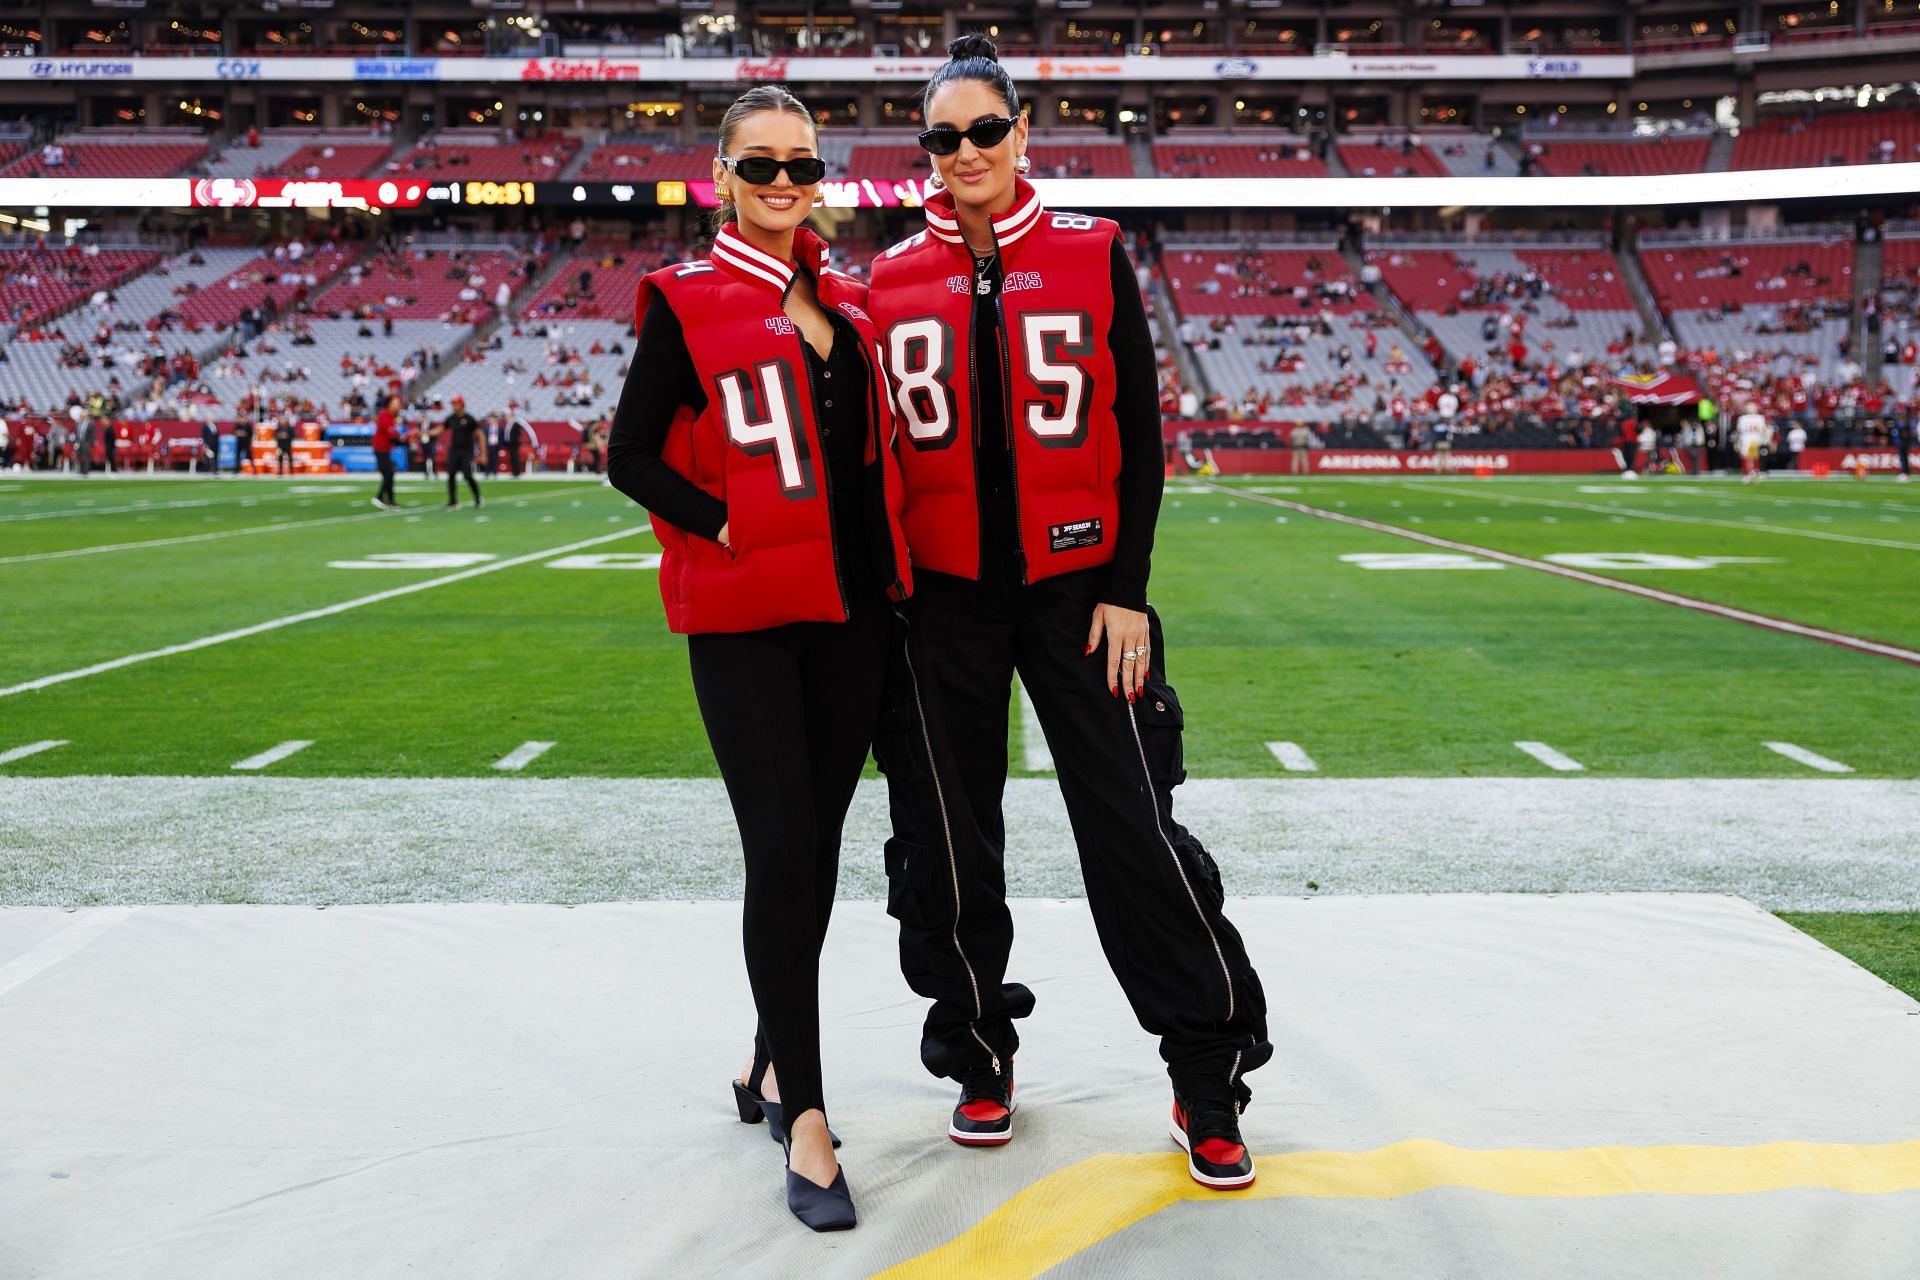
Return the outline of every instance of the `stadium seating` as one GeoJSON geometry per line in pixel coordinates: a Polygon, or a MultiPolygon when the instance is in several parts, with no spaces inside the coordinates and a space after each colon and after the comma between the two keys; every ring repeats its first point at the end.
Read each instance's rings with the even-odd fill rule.
{"type": "Polygon", "coordinates": [[[270,176],[305,179],[349,179],[369,176],[383,165],[393,148],[384,143],[311,142],[300,147],[271,169],[263,171],[270,176]]]}
{"type": "Polygon", "coordinates": [[[556,133],[520,142],[504,141],[498,130],[445,130],[422,141],[403,157],[387,163],[388,172],[417,173],[440,179],[464,181],[550,181],[558,178],[580,148],[579,140],[556,133]]]}
{"type": "Polygon", "coordinates": [[[341,316],[358,312],[400,320],[448,320],[460,324],[478,324],[490,315],[497,286],[504,278],[516,292],[524,284],[526,264],[522,255],[500,251],[467,251],[457,256],[450,252],[413,250],[400,254],[379,255],[350,270],[355,277],[329,291],[316,307],[327,315],[341,316]]]}
{"type": "Polygon", "coordinates": [[[615,242],[588,243],[572,255],[534,296],[519,304],[515,314],[531,319],[554,320],[570,319],[616,320],[623,324],[631,319],[638,280],[648,272],[683,259],[685,247],[656,242],[637,247],[615,242]],[[591,295],[582,294],[578,287],[582,270],[590,273],[591,295]]]}
{"type": "Polygon", "coordinates": [[[444,400],[463,394],[475,411],[502,411],[533,418],[590,421],[613,413],[636,342],[625,320],[554,319],[526,321],[497,333],[499,348],[472,353],[479,359],[462,359],[433,389],[444,400]]]}
{"type": "Polygon", "coordinates": [[[1642,248],[1639,259],[1661,306],[1671,311],[1728,306],[1778,305],[1850,298],[1853,249],[1850,236],[1824,240],[1780,240],[1709,243],[1642,248]]]}
{"type": "Polygon", "coordinates": [[[1470,243],[1448,249],[1380,247],[1366,257],[1381,269],[1383,282],[1456,359],[1467,356],[1504,366],[1511,326],[1497,319],[1488,338],[1488,317],[1519,317],[1530,362],[1585,363],[1604,361],[1627,333],[1637,335],[1642,323],[1611,252],[1602,248],[1565,248],[1521,242],[1505,245],[1470,243]]]}
{"type": "Polygon", "coordinates": [[[1352,177],[1448,177],[1449,169],[1423,145],[1417,145],[1407,152],[1399,145],[1378,145],[1343,141],[1335,148],[1343,167],[1352,177]]]}
{"type": "Polygon", "coordinates": [[[73,133],[56,140],[64,153],[63,163],[55,169],[46,165],[40,148],[31,148],[0,170],[0,177],[124,178],[169,176],[183,171],[207,154],[207,141],[184,131],[153,131],[167,138],[163,141],[141,140],[144,135],[115,130],[73,133]]]}
{"type": "Polygon", "coordinates": [[[93,253],[78,249],[44,250],[0,250],[0,324],[11,323],[24,327],[43,322],[100,290],[112,288],[160,260],[161,255],[153,250],[104,250],[93,253]]]}
{"type": "Polygon", "coordinates": [[[263,304],[270,293],[279,308],[290,307],[302,286],[311,294],[317,292],[353,260],[354,251],[326,245],[303,254],[297,263],[268,254],[252,255],[222,277],[179,300],[177,307],[189,325],[222,328],[233,324],[246,308],[263,304]],[[304,278],[313,276],[311,285],[304,278]]]}
{"type": "Polygon", "coordinates": [[[1260,144],[1218,142],[1201,139],[1156,142],[1152,148],[1156,172],[1161,177],[1185,178],[1200,177],[1228,178],[1247,177],[1328,177],[1326,164],[1312,155],[1304,139],[1281,136],[1260,144]]]}
{"type": "Polygon", "coordinates": [[[579,180],[601,182],[705,181],[711,179],[711,167],[714,151],[710,145],[688,145],[622,142],[603,144],[593,151],[576,175],[579,180]]]}
{"type": "Polygon", "coordinates": [[[1920,161],[1920,113],[1910,109],[1845,109],[1823,114],[1764,117],[1745,128],[1735,142],[1730,169],[1743,170],[1877,163],[1886,158],[1905,162],[1920,161]],[[1883,141],[1893,142],[1890,154],[1883,151],[1883,141]]]}
{"type": "Polygon", "coordinates": [[[1373,308],[1336,249],[1259,249],[1242,251],[1169,247],[1160,262],[1180,312],[1187,315],[1285,315],[1329,309],[1338,314],[1373,308]],[[1328,299],[1311,297],[1313,286],[1337,283],[1336,296],[1328,299]],[[1302,304],[1295,290],[1307,290],[1310,303],[1302,304]]]}
{"type": "Polygon", "coordinates": [[[1704,172],[1712,140],[1709,136],[1660,137],[1651,139],[1637,138],[1614,140],[1549,139],[1543,142],[1535,160],[1538,171],[1549,176],[1579,176],[1586,173],[1602,176],[1643,176],[1704,172]]]}
{"type": "Polygon", "coordinates": [[[1888,236],[1883,245],[1882,270],[1881,278],[1884,287],[1903,282],[1911,287],[1920,288],[1920,236],[1908,235],[1888,236]]]}

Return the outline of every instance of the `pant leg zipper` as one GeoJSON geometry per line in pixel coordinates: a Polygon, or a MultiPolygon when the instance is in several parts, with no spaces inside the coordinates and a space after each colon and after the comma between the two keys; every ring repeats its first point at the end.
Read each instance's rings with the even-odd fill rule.
{"type": "Polygon", "coordinates": [[[950,821],[927,726],[917,673],[911,654],[911,639],[906,637],[903,641],[903,654],[906,661],[916,707],[916,713],[934,787],[948,859],[954,904],[954,913],[951,936],[955,951],[967,972],[975,1006],[975,1021],[969,1023],[969,1032],[979,1045],[989,1054],[995,1076],[1001,1075],[1001,1062],[998,1055],[979,1033],[975,1024],[983,1014],[983,1005],[977,977],[958,936],[961,908],[960,889],[950,821]]]}
{"type": "Polygon", "coordinates": [[[1156,831],[1174,864],[1194,910],[1207,934],[1214,950],[1225,980],[1227,999],[1226,1021],[1230,1021],[1234,1018],[1235,1000],[1231,974],[1214,929],[1205,916],[1186,871],[1167,835],[1160,814],[1157,796],[1138,724],[1136,705],[1130,701],[1127,705],[1131,728],[1147,785],[1148,796],[1154,812],[1156,831]]]}

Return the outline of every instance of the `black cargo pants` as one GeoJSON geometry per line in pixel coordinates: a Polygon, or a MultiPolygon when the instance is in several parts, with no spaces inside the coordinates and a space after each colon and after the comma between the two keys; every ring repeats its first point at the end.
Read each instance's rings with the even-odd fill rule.
{"type": "Polygon", "coordinates": [[[1183,712],[1165,673],[1166,650],[1159,620],[1149,609],[1152,670],[1139,701],[1110,694],[1103,647],[1086,654],[1086,636],[1104,575],[1097,570],[1056,576],[1027,587],[1012,581],[985,584],[929,571],[916,572],[916,596],[897,612],[889,663],[887,705],[875,753],[888,781],[894,834],[886,846],[890,914],[899,919],[902,968],[912,990],[935,1001],[923,1027],[922,1060],[933,1075],[955,1077],[986,1061],[1002,1067],[1019,1045],[1013,1021],[1031,1013],[1035,998],[1025,986],[1005,981],[1013,929],[1005,901],[1003,793],[1007,774],[1008,714],[1015,671],[1029,692],[1050,748],[1077,845],[1088,901],[1106,957],[1143,1028],[1157,1036],[1173,1082],[1189,1095],[1248,1098],[1240,1076],[1270,1059],[1264,993],[1237,931],[1225,917],[1219,871],[1200,841],[1172,818],[1171,791],[1182,779],[1183,712]]]}

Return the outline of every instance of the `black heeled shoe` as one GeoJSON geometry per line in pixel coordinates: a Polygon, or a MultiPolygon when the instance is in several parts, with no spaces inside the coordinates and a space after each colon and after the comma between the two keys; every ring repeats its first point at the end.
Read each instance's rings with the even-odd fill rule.
{"type": "MultiPolygon", "coordinates": [[[[785,1131],[780,1119],[779,1103],[769,1103],[762,1095],[764,1076],[770,1062],[758,1048],[745,1085],[737,1079],[731,1081],[740,1122],[754,1125],[766,1118],[769,1122],[770,1137],[778,1143],[783,1143],[785,1131]]],[[[829,1129],[832,1146],[837,1150],[842,1146],[841,1139],[829,1129]]]]}
{"type": "MultiPolygon", "coordinates": [[[[822,1232],[852,1229],[857,1223],[857,1216],[843,1167],[839,1168],[831,1185],[823,1187],[791,1169],[791,1139],[777,1114],[767,1116],[770,1125],[776,1126],[787,1159],[786,1180],[787,1201],[790,1212],[813,1231],[822,1232]]],[[[762,1104],[773,1108],[775,1113],[779,1110],[778,1104],[762,1104]]]]}

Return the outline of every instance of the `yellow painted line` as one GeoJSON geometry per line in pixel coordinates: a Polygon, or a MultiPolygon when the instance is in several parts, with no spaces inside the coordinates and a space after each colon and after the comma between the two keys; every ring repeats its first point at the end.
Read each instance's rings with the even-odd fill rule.
{"type": "Polygon", "coordinates": [[[1462,1188],[1509,1196],[1579,1198],[1627,1195],[1735,1195],[1798,1188],[1877,1194],[1920,1189],[1920,1140],[1867,1145],[1778,1142],[1744,1147],[1674,1146],[1477,1150],[1426,1139],[1413,1139],[1362,1152],[1309,1151],[1259,1157],[1259,1181],[1247,1190],[1222,1193],[1192,1183],[1183,1154],[1101,1155],[1083,1160],[1033,1183],[949,1243],[878,1274],[876,1280],[939,1280],[976,1276],[1007,1280],[1035,1276],[1176,1202],[1297,1198],[1394,1198],[1440,1188],[1462,1188]]]}

